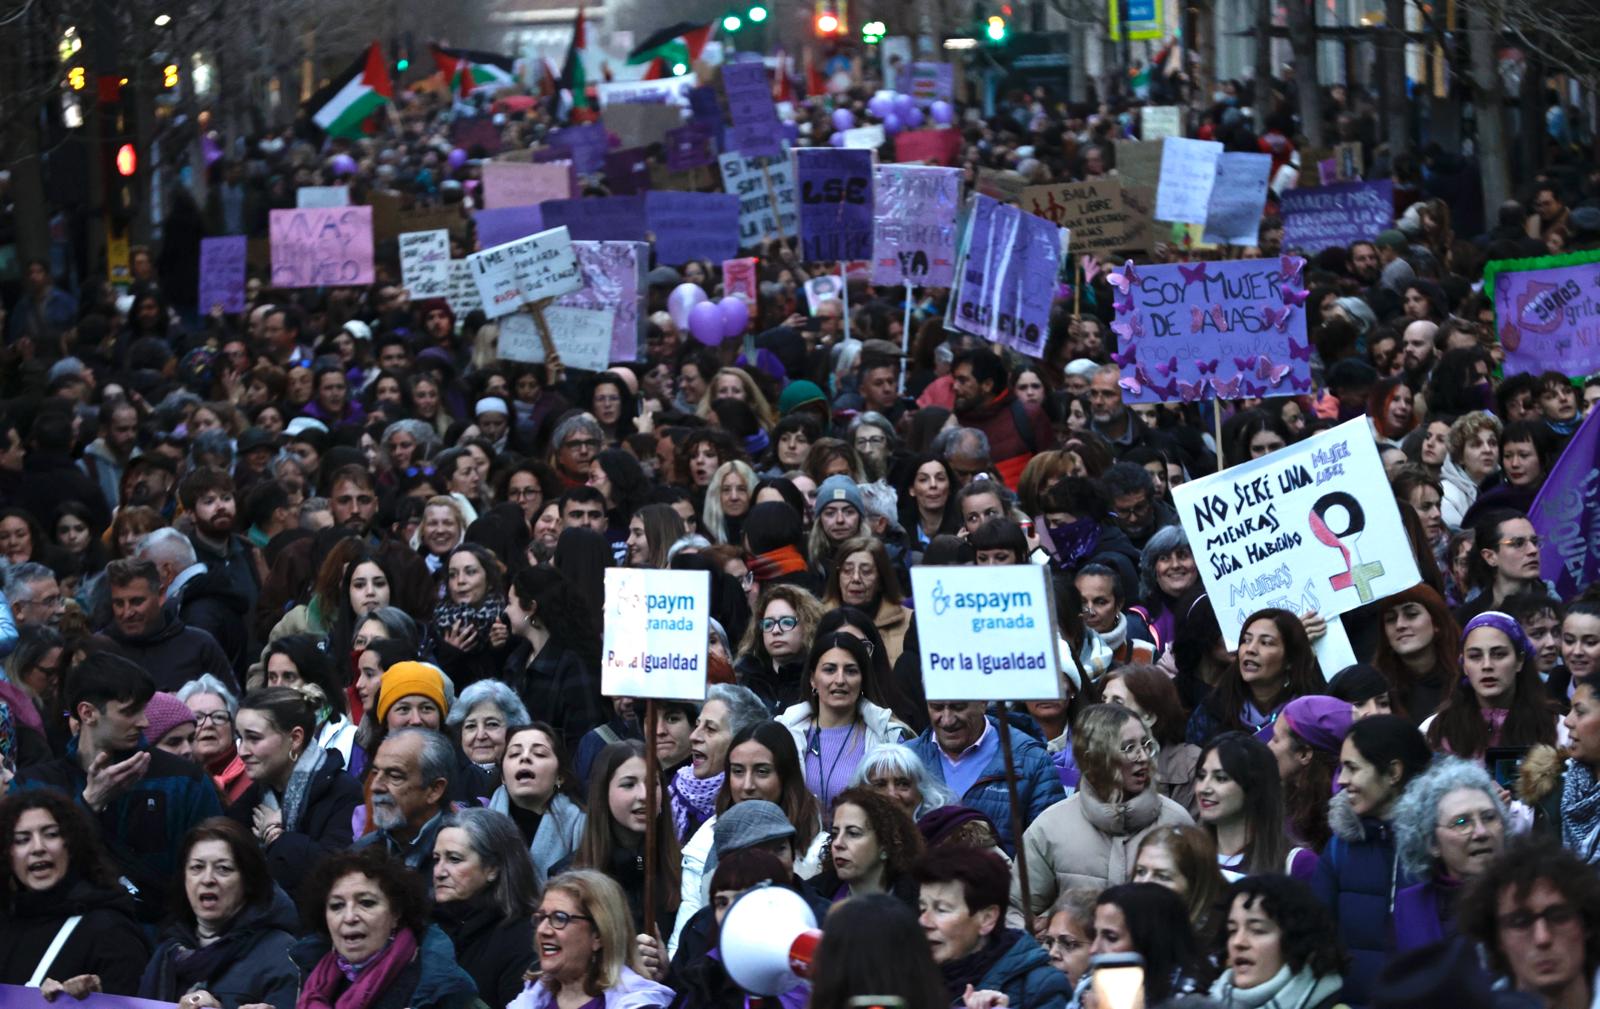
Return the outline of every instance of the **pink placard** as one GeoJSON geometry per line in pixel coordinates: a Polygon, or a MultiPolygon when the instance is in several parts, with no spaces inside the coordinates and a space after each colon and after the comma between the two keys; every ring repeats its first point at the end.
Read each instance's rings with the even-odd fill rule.
{"type": "Polygon", "coordinates": [[[753,257],[724,260],[722,264],[724,295],[743,295],[753,310],[757,303],[758,290],[757,271],[757,259],[753,257]]]}
{"type": "Polygon", "coordinates": [[[374,283],[374,261],[371,206],[272,210],[269,215],[271,262],[271,286],[281,288],[361,286],[374,283]]]}
{"type": "Polygon", "coordinates": [[[485,162],[482,166],[485,207],[492,208],[535,205],[549,199],[564,199],[572,196],[570,162],[535,163],[515,162],[485,162]]]}

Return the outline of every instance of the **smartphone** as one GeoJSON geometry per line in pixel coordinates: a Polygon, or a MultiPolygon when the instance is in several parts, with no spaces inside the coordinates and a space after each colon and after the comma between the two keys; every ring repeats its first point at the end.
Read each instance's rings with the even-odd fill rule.
{"type": "Polygon", "coordinates": [[[1485,754],[1485,764],[1497,784],[1515,793],[1520,769],[1520,765],[1530,748],[1526,746],[1519,747],[1489,747],[1485,754]]]}
{"type": "Polygon", "coordinates": [[[820,317],[811,316],[805,321],[800,328],[802,332],[820,332],[822,321],[820,317]]]}
{"type": "Polygon", "coordinates": [[[1098,954],[1090,958],[1091,985],[1094,992],[1098,1009],[1144,1009],[1144,996],[1143,983],[1144,959],[1137,953],[1098,954]]]}
{"type": "Polygon", "coordinates": [[[906,1004],[903,997],[896,995],[862,995],[851,997],[847,1004],[850,1009],[906,1009],[906,1004]]]}

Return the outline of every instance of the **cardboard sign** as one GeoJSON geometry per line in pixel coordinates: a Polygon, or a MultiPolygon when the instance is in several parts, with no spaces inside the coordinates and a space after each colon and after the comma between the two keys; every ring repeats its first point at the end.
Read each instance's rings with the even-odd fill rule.
{"type": "Polygon", "coordinates": [[[829,273],[811,278],[802,286],[806,297],[808,314],[815,316],[821,304],[827,301],[842,301],[844,293],[844,280],[837,274],[829,273]]]}
{"type": "Polygon", "coordinates": [[[945,326],[1008,346],[1031,357],[1041,356],[1049,333],[1049,317],[1055,294],[1062,253],[1060,230],[1049,221],[975,193],[956,275],[956,287],[948,306],[945,326]]]}
{"type": "Polygon", "coordinates": [[[583,281],[566,228],[554,228],[522,239],[472,254],[466,258],[472,265],[473,276],[487,316],[497,318],[515,311],[522,305],[557,296],[579,289],[583,281]]]}
{"type": "Polygon", "coordinates": [[[870,258],[873,238],[873,152],[861,150],[796,149],[794,153],[800,216],[799,225],[803,260],[807,262],[827,262],[870,258]]]}
{"type": "MultiPolygon", "coordinates": [[[[543,313],[554,344],[563,364],[571,368],[587,371],[604,371],[610,362],[610,346],[616,311],[612,308],[584,308],[551,304],[543,313]]],[[[518,312],[502,318],[499,331],[498,353],[503,359],[542,364],[545,360],[543,342],[538,333],[536,321],[531,314],[518,312]]]]}
{"type": "Polygon", "coordinates": [[[1112,359],[1122,367],[1121,389],[1126,402],[1194,401],[1215,395],[1224,399],[1289,395],[1310,391],[1310,347],[1306,337],[1304,261],[1294,257],[1124,267],[1111,271],[1116,319],[1112,326],[1121,349],[1112,359]]]}
{"type": "Polygon", "coordinates": [[[645,212],[645,195],[634,196],[590,197],[545,202],[539,208],[544,227],[549,228],[565,226],[575,241],[644,241],[646,229],[645,212]]]}
{"type": "Polygon", "coordinates": [[[745,156],[776,157],[782,153],[781,130],[763,61],[727,63],[722,67],[722,78],[732,124],[727,130],[726,141],[729,148],[745,156]]]}
{"type": "Polygon", "coordinates": [[[556,298],[555,306],[611,310],[613,322],[609,357],[611,361],[631,361],[637,358],[639,340],[644,323],[642,310],[643,296],[647,285],[645,277],[649,264],[649,246],[642,242],[600,242],[574,241],[573,246],[583,278],[583,288],[556,298]]]}
{"type": "Polygon", "coordinates": [[[1157,189],[1155,217],[1159,220],[1204,224],[1223,146],[1220,142],[1173,137],[1163,140],[1160,173],[1157,189]]]}
{"type": "Polygon", "coordinates": [[[937,287],[950,287],[954,281],[957,246],[956,220],[960,205],[961,169],[954,168],[893,165],[877,165],[874,186],[875,208],[872,282],[937,287]]]}
{"type": "Polygon", "coordinates": [[[344,207],[350,205],[349,187],[344,185],[336,186],[311,186],[301,187],[296,190],[296,206],[301,209],[312,208],[329,208],[344,207]]]}
{"type": "Polygon", "coordinates": [[[954,69],[951,64],[931,62],[915,62],[911,64],[909,86],[904,90],[912,96],[917,103],[925,105],[937,100],[952,101],[954,94],[954,69]]]}
{"type": "Polygon", "coordinates": [[[546,136],[547,145],[563,147],[569,151],[575,170],[581,174],[587,175],[597,173],[603,170],[605,156],[608,149],[608,138],[605,128],[596,122],[554,129],[546,136]]]}
{"type": "Polygon", "coordinates": [[[726,192],[737,197],[739,202],[739,248],[753,248],[763,240],[796,236],[799,219],[792,164],[788,158],[766,159],[748,157],[729,151],[718,159],[726,192]]]}
{"type": "Polygon", "coordinates": [[[1121,182],[1115,179],[1102,179],[1093,181],[1029,187],[1023,190],[1020,206],[1030,213],[1071,231],[1074,251],[1091,254],[1126,248],[1129,215],[1121,200],[1121,182]]]}
{"type": "Polygon", "coordinates": [[[911,570],[912,591],[919,622],[923,682],[928,701],[958,701],[975,700],[1016,701],[1060,699],[1062,692],[1053,602],[1045,567],[1034,565],[975,567],[922,565],[911,570]]]}
{"type": "Polygon", "coordinates": [[[634,104],[688,106],[688,92],[697,84],[693,72],[676,77],[652,80],[598,81],[594,86],[602,115],[611,109],[634,104]]]}
{"type": "Polygon", "coordinates": [[[739,199],[728,194],[675,192],[658,190],[647,193],[645,199],[646,228],[654,237],[657,263],[676,266],[694,260],[718,261],[735,256],[739,247],[739,199]]]}
{"type": "Polygon", "coordinates": [[[1570,375],[1581,376],[1600,370],[1600,252],[1587,251],[1520,261],[1497,261],[1484,273],[1493,298],[1500,342],[1506,352],[1504,371],[1506,375],[1524,372],[1537,374],[1552,367],[1570,375]]]}
{"type": "Polygon", "coordinates": [[[676,105],[648,104],[623,104],[606,107],[602,113],[602,121],[607,129],[618,136],[623,147],[646,147],[663,141],[667,131],[680,125],[683,119],[682,110],[676,105]]]}
{"type": "Polygon", "coordinates": [[[448,231],[435,230],[426,232],[404,233],[399,236],[399,252],[403,283],[413,301],[429,298],[445,297],[448,293],[450,268],[450,247],[448,231]]]}
{"type": "MultiPolygon", "coordinates": [[[[401,227],[400,222],[402,199],[400,193],[376,190],[370,190],[367,195],[367,204],[373,208],[373,231],[375,245],[381,247],[387,242],[394,239],[406,229],[401,227]]],[[[431,229],[408,229],[412,230],[433,230],[431,229]]]]}
{"type": "Polygon", "coordinates": [[[758,304],[758,293],[757,258],[751,257],[724,260],[722,264],[724,295],[740,295],[752,309],[758,304]]]}
{"type": "Polygon", "coordinates": [[[1600,580],[1600,537],[1593,534],[1600,520],[1600,410],[1586,419],[1569,442],[1548,476],[1528,512],[1528,516],[1536,531],[1545,540],[1540,552],[1541,574],[1564,598],[1571,599],[1584,588],[1600,580]]]}
{"type": "Polygon", "coordinates": [[[1283,192],[1280,203],[1280,215],[1284,224],[1283,248],[1313,255],[1328,247],[1347,246],[1357,240],[1370,241],[1381,231],[1390,227],[1394,218],[1392,181],[1386,179],[1370,182],[1359,182],[1311,188],[1294,188],[1283,192]]]}
{"type": "Polygon", "coordinates": [[[570,180],[570,170],[566,162],[544,163],[486,162],[481,167],[485,207],[494,209],[535,205],[549,199],[563,199],[573,195],[570,180]]]}
{"type": "Polygon", "coordinates": [[[372,211],[369,206],[274,210],[269,212],[269,232],[271,247],[271,286],[281,288],[340,286],[364,286],[374,282],[372,211]]]}
{"type": "Polygon", "coordinates": [[[245,298],[248,239],[244,236],[201,238],[199,277],[199,288],[197,305],[201,313],[209,313],[215,305],[220,305],[226,313],[242,313],[245,309],[245,298]]]}
{"type": "Polygon", "coordinates": [[[1241,246],[1255,246],[1258,242],[1260,221],[1265,207],[1272,156],[1264,153],[1223,152],[1217,162],[1216,175],[1207,210],[1203,237],[1205,242],[1241,246]]]}
{"type": "Polygon", "coordinates": [[[708,572],[610,568],[605,572],[604,640],[602,650],[602,694],[609,696],[702,701],[705,697],[710,589],[708,572]]]}
{"type": "Polygon", "coordinates": [[[894,136],[895,159],[900,162],[927,162],[939,165],[954,166],[964,140],[958,130],[946,129],[905,130],[894,136]]]}
{"type": "Polygon", "coordinates": [[[716,158],[713,133],[697,123],[692,123],[667,131],[665,141],[667,166],[674,171],[690,171],[713,163],[716,158]]]}
{"type": "Polygon", "coordinates": [[[1174,502],[1228,647],[1234,649],[1247,618],[1260,609],[1278,607],[1297,614],[1312,610],[1329,619],[1419,583],[1420,574],[1366,417],[1359,417],[1273,453],[1172,488],[1174,502]]]}
{"type": "Polygon", "coordinates": [[[614,195],[635,195],[650,189],[649,156],[644,148],[637,147],[610,152],[606,155],[603,172],[608,187],[614,195]]]}
{"type": "Polygon", "coordinates": [[[377,231],[377,223],[385,215],[382,208],[374,203],[374,227],[375,238],[380,241],[407,231],[423,231],[443,228],[449,231],[454,238],[465,238],[467,231],[467,221],[460,204],[396,211],[393,233],[386,236],[377,231]]]}
{"type": "Polygon", "coordinates": [[[539,206],[519,206],[495,209],[481,210],[474,212],[478,248],[484,249],[503,244],[545,230],[541,210],[539,206]]]}
{"type": "Polygon", "coordinates": [[[1178,106],[1148,106],[1140,111],[1141,122],[1140,138],[1146,141],[1183,136],[1181,110],[1178,106]]]}
{"type": "Polygon", "coordinates": [[[978,193],[1003,203],[1019,204],[1027,181],[1017,172],[980,168],[978,172],[975,188],[978,193]]]}
{"type": "Polygon", "coordinates": [[[456,318],[463,318],[470,312],[482,309],[483,304],[474,280],[472,264],[465,258],[448,260],[447,287],[445,298],[456,318]]]}

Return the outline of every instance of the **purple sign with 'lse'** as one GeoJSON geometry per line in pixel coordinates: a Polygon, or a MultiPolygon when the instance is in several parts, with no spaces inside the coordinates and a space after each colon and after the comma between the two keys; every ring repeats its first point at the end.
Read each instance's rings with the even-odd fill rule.
{"type": "Polygon", "coordinates": [[[871,258],[874,233],[873,151],[861,149],[798,149],[794,151],[803,261],[810,262],[854,261],[871,258]]]}

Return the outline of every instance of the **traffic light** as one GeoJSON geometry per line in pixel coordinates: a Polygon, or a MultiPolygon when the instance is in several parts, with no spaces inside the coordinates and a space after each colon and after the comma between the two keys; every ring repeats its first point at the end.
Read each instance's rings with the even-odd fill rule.
{"type": "Polygon", "coordinates": [[[729,33],[737,33],[743,25],[741,18],[736,13],[729,13],[723,18],[722,23],[723,30],[729,33]]]}
{"type": "Polygon", "coordinates": [[[862,42],[868,45],[875,45],[881,42],[886,34],[886,25],[881,21],[871,21],[863,24],[861,30],[862,42]]]}
{"type": "Polygon", "coordinates": [[[758,4],[751,7],[747,13],[747,20],[753,24],[759,24],[764,22],[768,16],[768,11],[766,7],[758,4]]]}
{"type": "Polygon", "coordinates": [[[987,20],[985,31],[987,38],[994,43],[1001,43],[1005,41],[1008,31],[1006,19],[999,15],[991,15],[987,20]]]}
{"type": "Polygon", "coordinates": [[[137,156],[135,146],[131,143],[123,143],[116,151],[114,160],[117,174],[125,178],[133,176],[137,169],[137,156]]]}
{"type": "Polygon", "coordinates": [[[86,86],[86,72],[84,67],[78,66],[74,66],[69,69],[67,76],[67,82],[71,89],[75,91],[82,91],[86,86]]]}
{"type": "Polygon", "coordinates": [[[169,89],[177,87],[179,83],[179,69],[177,64],[167,64],[163,69],[163,87],[169,89]]]}
{"type": "Polygon", "coordinates": [[[402,57],[397,61],[396,66],[397,70],[402,73],[408,70],[409,66],[409,59],[402,57]]]}

